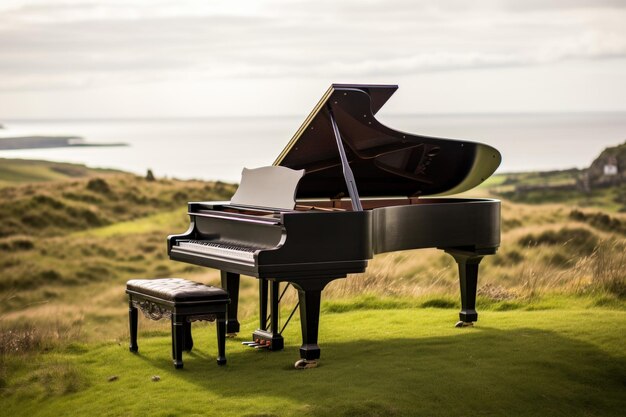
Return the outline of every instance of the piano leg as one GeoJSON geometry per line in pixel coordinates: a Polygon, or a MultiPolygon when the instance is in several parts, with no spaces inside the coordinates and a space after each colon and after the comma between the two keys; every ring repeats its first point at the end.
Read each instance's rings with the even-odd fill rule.
{"type": "Polygon", "coordinates": [[[259,281],[259,297],[260,319],[260,323],[259,330],[265,330],[267,329],[268,293],[268,280],[260,278],[259,281]]]}
{"type": "Polygon", "coordinates": [[[454,258],[458,265],[459,272],[461,299],[461,310],[459,314],[460,321],[456,323],[456,327],[473,326],[473,322],[477,321],[478,315],[475,308],[476,300],[478,272],[479,265],[484,255],[470,252],[450,250],[445,250],[454,258]]]}
{"type": "Polygon", "coordinates": [[[300,348],[300,355],[301,359],[295,363],[295,368],[302,369],[312,368],[317,366],[317,361],[320,357],[320,349],[318,344],[319,319],[321,300],[321,293],[326,284],[333,279],[310,279],[292,282],[298,291],[302,338],[302,345],[300,348]]]}
{"type": "Polygon", "coordinates": [[[272,350],[279,350],[283,349],[284,345],[284,341],[282,335],[280,334],[279,321],[279,302],[280,282],[276,281],[271,281],[270,286],[270,294],[269,294],[271,303],[270,306],[270,330],[272,337],[270,348],[272,350]]]}
{"type": "Polygon", "coordinates": [[[274,280],[270,281],[263,279],[259,279],[260,309],[260,328],[253,333],[253,340],[257,345],[254,347],[261,348],[266,348],[270,350],[282,350],[284,347],[284,339],[280,333],[279,322],[279,282],[274,280]],[[268,317],[268,294],[270,303],[270,313],[268,317]],[[269,285],[269,295],[268,292],[268,283],[269,285]],[[268,319],[269,321],[269,330],[268,327],[268,319]]]}
{"type": "Polygon", "coordinates": [[[221,283],[222,289],[226,290],[229,294],[230,302],[228,306],[227,314],[226,329],[227,337],[234,337],[240,330],[240,324],[237,316],[239,291],[240,275],[224,271],[221,271],[221,283]]]}

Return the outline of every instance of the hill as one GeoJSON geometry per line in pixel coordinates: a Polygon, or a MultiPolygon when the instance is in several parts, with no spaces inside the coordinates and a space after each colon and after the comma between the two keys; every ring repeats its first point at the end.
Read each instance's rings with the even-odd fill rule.
{"type": "MultiPolygon", "coordinates": [[[[118,282],[134,275],[159,276],[195,268],[166,261],[165,238],[168,233],[182,232],[187,228],[186,203],[193,200],[228,199],[235,189],[231,184],[161,179],[152,180],[125,173],[87,169],[81,166],[35,162],[33,166],[45,172],[65,172],[67,179],[60,180],[42,175],[39,182],[22,183],[26,176],[17,175],[17,185],[0,187],[0,270],[0,299],[4,299],[0,306],[0,312],[15,311],[37,304],[65,304],[64,300],[56,300],[60,293],[72,294],[79,288],[101,282],[118,282]]],[[[26,167],[25,161],[18,161],[8,166],[26,167]]]]}
{"type": "Polygon", "coordinates": [[[626,212],[626,143],[613,147],[607,148],[598,156],[594,160],[588,168],[583,170],[573,169],[556,171],[521,173],[510,173],[497,175],[485,184],[494,194],[513,201],[533,204],[556,203],[561,203],[583,207],[596,207],[612,211],[626,212]]]}
{"type": "Polygon", "coordinates": [[[614,147],[610,147],[606,149],[596,158],[585,172],[586,180],[588,183],[587,187],[594,187],[594,188],[620,185],[626,183],[626,143],[614,147]]]}
{"type": "Polygon", "coordinates": [[[59,163],[47,161],[12,159],[6,159],[0,158],[0,188],[6,186],[11,186],[22,183],[26,183],[55,181],[67,179],[91,177],[101,175],[105,175],[121,172],[113,170],[89,168],[84,165],[80,164],[59,163]]]}
{"type": "MultiPolygon", "coordinates": [[[[102,285],[119,286],[129,278],[141,276],[193,275],[209,281],[218,279],[215,271],[170,261],[166,257],[165,236],[185,230],[188,224],[186,201],[228,199],[236,187],[231,184],[161,179],[155,181],[129,174],[94,170],[68,165],[36,162],[34,166],[79,174],[64,180],[26,183],[0,188],[0,240],[0,297],[6,300],[0,304],[0,311],[14,318],[29,315],[37,316],[42,309],[65,306],[76,291],[87,292],[102,285]]],[[[622,267],[626,262],[626,215],[595,208],[579,209],[557,204],[527,205],[503,200],[502,245],[497,255],[485,258],[481,266],[481,295],[487,303],[498,303],[512,307],[549,293],[596,294],[606,302],[616,302],[626,295],[625,274],[622,267]]],[[[324,297],[339,298],[369,293],[376,296],[445,297],[448,305],[457,303],[457,280],[455,264],[448,255],[434,249],[385,254],[374,258],[366,273],[330,284],[324,297]]],[[[118,299],[105,297],[101,302],[108,307],[118,299]]],[[[254,286],[249,282],[249,298],[254,299],[254,286]]],[[[286,297],[295,300],[295,293],[286,297]]]]}

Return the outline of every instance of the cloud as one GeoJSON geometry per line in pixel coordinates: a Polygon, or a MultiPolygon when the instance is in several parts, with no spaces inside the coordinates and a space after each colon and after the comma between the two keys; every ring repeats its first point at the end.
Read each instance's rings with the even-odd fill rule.
{"type": "Polygon", "coordinates": [[[347,77],[353,75],[371,75],[376,76],[488,68],[532,66],[572,60],[600,60],[626,56],[626,10],[621,2],[608,0],[536,1],[519,2],[514,0],[475,2],[452,0],[440,2],[399,0],[387,1],[312,2],[250,1],[225,2],[149,0],[62,3],[43,1],[24,3],[11,1],[0,10],[0,90],[78,89],[115,83],[137,83],[181,78],[298,77],[347,77]]]}

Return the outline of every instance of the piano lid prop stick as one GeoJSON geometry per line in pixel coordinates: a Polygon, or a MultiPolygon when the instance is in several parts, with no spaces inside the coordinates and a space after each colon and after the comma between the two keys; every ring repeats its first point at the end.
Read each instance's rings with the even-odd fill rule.
{"type": "Polygon", "coordinates": [[[352,204],[353,211],[363,211],[363,210],[353,174],[348,162],[342,142],[338,127],[335,120],[332,110],[329,105],[328,110],[339,153],[342,165],[344,176],[352,204]]]}

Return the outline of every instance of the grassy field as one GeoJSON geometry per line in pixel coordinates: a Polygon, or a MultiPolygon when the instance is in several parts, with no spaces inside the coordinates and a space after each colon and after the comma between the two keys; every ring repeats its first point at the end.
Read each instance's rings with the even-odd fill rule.
{"type": "MultiPolygon", "coordinates": [[[[228,364],[223,368],[215,364],[216,346],[214,325],[195,327],[196,343],[193,352],[184,356],[185,369],[178,371],[170,364],[169,325],[161,323],[160,330],[139,333],[139,355],[130,354],[125,338],[88,345],[72,344],[35,357],[13,357],[7,365],[11,376],[5,380],[2,399],[4,415],[19,416],[97,415],[106,416],[445,416],[621,416],[626,406],[626,349],[623,332],[626,312],[596,308],[592,310],[571,308],[564,309],[505,312],[484,312],[475,328],[456,329],[452,325],[456,319],[456,309],[407,309],[373,310],[357,308],[343,313],[324,313],[321,329],[322,362],[318,368],[304,372],[293,369],[292,364],[297,355],[299,323],[293,323],[286,332],[287,348],[280,352],[264,352],[241,346],[240,338],[229,340],[227,346],[228,364]],[[151,381],[156,374],[161,381],[151,381]]],[[[257,322],[246,322],[241,331],[247,337],[257,322]]]]}
{"type": "MultiPolygon", "coordinates": [[[[212,415],[282,415],[504,415],[619,415],[624,408],[626,325],[626,214],[620,213],[610,198],[587,200],[560,198],[536,203],[502,200],[502,245],[497,255],[485,258],[481,265],[478,307],[481,322],[474,329],[453,329],[459,306],[457,269],[451,257],[435,249],[390,253],[373,258],[366,272],[331,283],[324,292],[321,323],[322,366],[302,373],[291,369],[300,343],[297,314],[287,331],[287,348],[282,352],[259,352],[242,347],[239,342],[249,338],[256,322],[256,279],[242,279],[240,314],[244,327],[240,339],[228,341],[229,366],[219,369],[215,364],[214,326],[197,332],[195,353],[185,357],[186,369],[178,373],[171,367],[168,324],[140,321],[140,356],[127,352],[127,308],[124,285],[129,278],[179,276],[217,285],[218,271],[167,260],[165,236],[187,229],[186,201],[228,199],[235,188],[230,184],[146,178],[71,165],[37,162],[33,171],[27,170],[23,161],[0,164],[0,402],[7,415],[84,415],[212,415]],[[28,174],[42,170],[64,176],[41,174],[36,181],[28,174]],[[151,382],[152,375],[160,375],[160,382],[151,382]]],[[[486,196],[506,186],[507,178],[495,177],[470,196],[486,196]]],[[[285,296],[285,306],[295,302],[295,291],[285,296]]]]}
{"type": "Polygon", "coordinates": [[[11,186],[17,183],[45,182],[59,180],[100,175],[115,172],[110,170],[87,168],[86,166],[77,164],[61,164],[45,161],[38,161],[14,159],[6,159],[0,158],[0,187],[5,186],[11,186]]]}
{"type": "Polygon", "coordinates": [[[610,187],[594,187],[588,192],[582,192],[575,186],[580,180],[583,171],[576,169],[542,172],[514,173],[501,174],[491,177],[482,185],[483,189],[488,189],[495,194],[510,201],[529,204],[551,204],[558,203],[573,206],[590,208],[594,207],[613,212],[626,212],[626,184],[610,187]]]}

